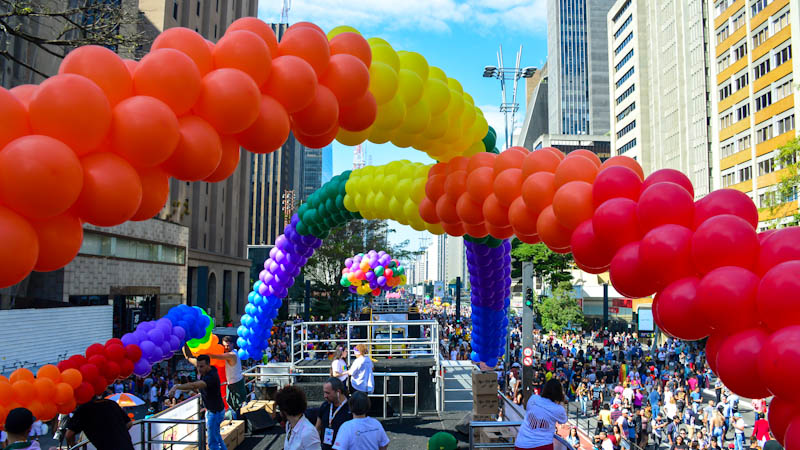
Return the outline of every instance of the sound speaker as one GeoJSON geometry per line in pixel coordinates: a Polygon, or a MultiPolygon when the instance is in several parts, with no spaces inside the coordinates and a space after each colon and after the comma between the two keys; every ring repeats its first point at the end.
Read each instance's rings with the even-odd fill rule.
{"type": "Polygon", "coordinates": [[[243,414],[244,421],[245,419],[247,427],[250,431],[260,431],[272,427],[277,424],[277,423],[267,411],[263,409],[259,409],[243,414]]]}
{"type": "MultiPolygon", "coordinates": [[[[421,326],[417,325],[412,325],[408,327],[408,338],[421,338],[421,326]]],[[[408,312],[408,320],[411,321],[416,320],[420,320],[420,316],[419,312],[408,312]]]]}
{"type": "MultiPolygon", "coordinates": [[[[367,326],[356,326],[352,328],[358,340],[359,339],[365,340],[368,338],[367,333],[367,326]]],[[[359,321],[369,321],[371,317],[371,313],[361,313],[359,316],[359,321]]]]}

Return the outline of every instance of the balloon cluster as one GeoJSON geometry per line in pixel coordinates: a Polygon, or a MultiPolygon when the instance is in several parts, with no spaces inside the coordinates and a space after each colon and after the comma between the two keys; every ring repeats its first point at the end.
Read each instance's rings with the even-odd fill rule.
{"type": "Polygon", "coordinates": [[[169,359],[182,348],[187,339],[205,336],[208,318],[199,307],[190,307],[186,305],[180,305],[171,309],[166,317],[153,321],[140,322],[134,332],[123,335],[122,342],[128,345],[134,345],[141,349],[141,357],[135,365],[133,373],[139,376],[143,376],[150,372],[153,364],[169,359]],[[183,325],[172,325],[179,323],[183,325]]]}
{"type": "Polygon", "coordinates": [[[83,395],[84,391],[88,391],[90,396],[95,392],[90,384],[83,388],[83,377],[80,370],[74,369],[67,369],[62,372],[59,368],[53,365],[45,365],[39,369],[35,376],[29,369],[21,368],[16,370],[7,378],[0,375],[0,423],[4,423],[9,411],[18,407],[28,408],[39,420],[46,421],[51,419],[60,413],[65,414],[71,412],[77,405],[76,397],[83,395]]]}
{"type": "Polygon", "coordinates": [[[378,297],[383,292],[393,292],[397,287],[406,284],[405,268],[399,262],[384,251],[377,252],[371,249],[367,254],[361,253],[345,260],[345,267],[342,271],[341,285],[348,288],[350,292],[362,295],[371,294],[378,297]]]}
{"type": "Polygon", "coordinates": [[[508,320],[507,315],[510,304],[510,295],[511,279],[510,275],[511,249],[510,241],[504,240],[499,246],[491,247],[485,244],[465,242],[467,260],[471,286],[472,350],[471,359],[476,362],[484,362],[490,367],[496,367],[499,357],[505,353],[508,320]]]}
{"type": "MultiPolygon", "coordinates": [[[[379,38],[368,39],[373,61],[369,68],[370,90],[377,104],[377,114],[372,126],[360,132],[340,131],[336,140],[346,145],[353,146],[368,140],[374,143],[390,142],[400,148],[412,147],[425,152],[434,159],[445,161],[459,155],[471,155],[485,150],[481,140],[487,133],[488,125],[482,111],[474,105],[472,97],[463,91],[461,84],[456,80],[448,77],[440,68],[429,65],[423,56],[415,52],[395,51],[388,42],[379,38]]],[[[330,40],[332,45],[339,35],[330,40]]]]}
{"type": "Polygon", "coordinates": [[[260,360],[264,351],[268,345],[268,341],[275,318],[282,303],[281,298],[270,295],[262,295],[257,292],[251,292],[248,298],[249,302],[245,308],[246,314],[242,316],[240,325],[237,330],[238,337],[237,344],[239,346],[238,355],[241,360],[253,359],[260,360]]]}
{"type": "Polygon", "coordinates": [[[301,235],[311,235],[321,239],[326,238],[331,228],[342,225],[353,219],[358,219],[362,217],[359,213],[350,212],[345,207],[346,186],[351,176],[351,171],[346,171],[334,177],[323,186],[312,194],[298,209],[297,214],[298,219],[294,225],[297,232],[301,235]]]}

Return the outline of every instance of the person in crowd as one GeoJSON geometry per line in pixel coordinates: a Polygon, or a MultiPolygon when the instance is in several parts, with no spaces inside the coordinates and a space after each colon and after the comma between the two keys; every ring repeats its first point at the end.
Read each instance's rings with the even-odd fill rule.
{"type": "Polygon", "coordinates": [[[735,412],[733,415],[734,440],[735,450],[744,450],[745,442],[745,424],[744,420],[739,412],[735,412]]]}
{"type": "Polygon", "coordinates": [[[688,450],[688,446],[685,440],[685,439],[684,435],[679,435],[676,439],[674,443],[671,445],[670,450],[688,450]]]}
{"type": "Polygon", "coordinates": [[[770,430],[769,423],[765,417],[765,413],[757,413],[756,420],[754,424],[752,436],[756,437],[759,447],[763,448],[765,444],[770,438],[770,430]]]}
{"type": "Polygon", "coordinates": [[[553,378],[545,383],[541,395],[532,395],[528,400],[525,417],[514,443],[516,450],[528,450],[532,449],[543,450],[552,449],[553,440],[556,424],[566,423],[567,417],[563,404],[566,400],[561,383],[553,378]]]}
{"type": "Polygon", "coordinates": [[[337,347],[332,360],[331,365],[331,371],[330,375],[333,377],[337,377],[342,383],[346,383],[348,377],[347,370],[346,355],[344,351],[341,347],[337,347]]]}
{"type": "Polygon", "coordinates": [[[245,383],[240,360],[234,346],[235,339],[231,336],[225,336],[222,340],[222,344],[224,352],[220,354],[209,354],[211,359],[225,360],[225,369],[227,389],[227,396],[226,400],[233,414],[234,419],[238,417],[241,407],[246,400],[247,393],[245,387],[245,383]]]}
{"type": "Polygon", "coordinates": [[[76,435],[83,433],[97,450],[134,450],[131,438],[128,432],[133,423],[131,419],[117,403],[106,399],[101,395],[95,397],[90,401],[79,406],[74,412],[68,422],[65,436],[67,443],[71,446],[76,445],[76,435]]]}
{"type": "Polygon", "coordinates": [[[5,445],[4,450],[38,450],[41,448],[39,444],[36,440],[30,440],[29,435],[33,426],[35,419],[31,411],[21,407],[13,409],[8,413],[4,426],[6,434],[5,436],[0,437],[0,445],[5,445]]]}
{"type": "Polygon", "coordinates": [[[576,449],[580,448],[580,441],[579,437],[577,433],[577,428],[575,427],[570,427],[569,434],[567,437],[567,441],[572,447],[576,449]]]}
{"type": "Polygon", "coordinates": [[[316,422],[316,428],[321,437],[323,450],[331,450],[337,434],[342,424],[353,418],[347,399],[343,382],[339,378],[331,377],[323,385],[323,396],[325,400],[320,407],[316,422]]]}
{"type": "Polygon", "coordinates": [[[372,361],[367,353],[367,348],[365,344],[357,344],[353,350],[353,354],[356,358],[353,362],[352,366],[345,373],[351,377],[351,386],[353,390],[363,392],[369,394],[374,391],[374,384],[373,365],[372,361]]]}
{"type": "Polygon", "coordinates": [[[381,423],[371,417],[366,416],[371,406],[367,394],[361,391],[354,392],[349,401],[353,419],[345,422],[341,426],[334,442],[333,449],[338,450],[387,450],[390,441],[381,423]]]}
{"type": "Polygon", "coordinates": [[[305,412],[307,408],[307,402],[305,393],[297,387],[292,385],[288,385],[277,392],[275,401],[278,406],[280,414],[286,423],[285,427],[284,450],[321,450],[321,444],[320,437],[315,427],[305,416],[305,412]]]}
{"type": "Polygon", "coordinates": [[[225,414],[225,406],[221,395],[219,374],[216,367],[211,365],[209,355],[202,354],[195,358],[187,356],[188,347],[184,347],[184,354],[189,362],[196,367],[200,376],[199,380],[187,383],[175,385],[169,390],[168,397],[173,397],[176,390],[187,391],[196,390],[200,392],[205,410],[207,439],[209,450],[228,450],[220,434],[220,426],[225,414]]]}

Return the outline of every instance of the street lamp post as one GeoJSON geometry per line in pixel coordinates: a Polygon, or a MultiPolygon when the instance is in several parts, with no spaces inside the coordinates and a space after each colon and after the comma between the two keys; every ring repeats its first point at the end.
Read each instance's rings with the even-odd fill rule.
{"type": "Polygon", "coordinates": [[[498,66],[487,66],[484,68],[483,77],[488,78],[496,78],[500,81],[502,101],[501,100],[500,111],[504,113],[505,123],[505,148],[512,147],[512,136],[515,125],[515,115],[519,108],[517,101],[517,92],[518,82],[520,78],[531,78],[535,73],[537,69],[533,67],[520,68],[522,46],[521,44],[516,57],[516,65],[513,67],[504,67],[502,49],[501,44],[497,53],[498,66]],[[506,81],[513,82],[513,87],[511,101],[507,103],[506,86],[506,81]]]}

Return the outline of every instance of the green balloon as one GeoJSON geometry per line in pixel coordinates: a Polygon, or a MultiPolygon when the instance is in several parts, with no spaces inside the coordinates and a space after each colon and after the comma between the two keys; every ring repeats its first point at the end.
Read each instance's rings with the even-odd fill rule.
{"type": "Polygon", "coordinates": [[[402,266],[397,268],[396,273],[399,275],[403,275],[405,271],[404,266],[403,268],[402,266]]]}
{"type": "Polygon", "coordinates": [[[310,225],[316,225],[319,221],[320,217],[319,219],[318,211],[314,208],[310,208],[312,209],[307,210],[305,214],[302,216],[302,220],[310,225]]]}
{"type": "Polygon", "coordinates": [[[309,208],[309,207],[308,203],[302,203],[304,204],[300,205],[296,213],[301,218],[302,218],[304,214],[309,208]]]}
{"type": "Polygon", "coordinates": [[[351,283],[347,279],[343,277],[340,282],[340,284],[344,287],[349,287],[351,283]]]}
{"type": "Polygon", "coordinates": [[[298,234],[307,236],[311,234],[309,227],[304,223],[305,222],[299,221],[295,227],[295,231],[296,230],[298,234]]]}
{"type": "Polygon", "coordinates": [[[384,273],[384,267],[380,266],[376,267],[373,271],[374,272],[376,276],[382,276],[384,273]]]}

